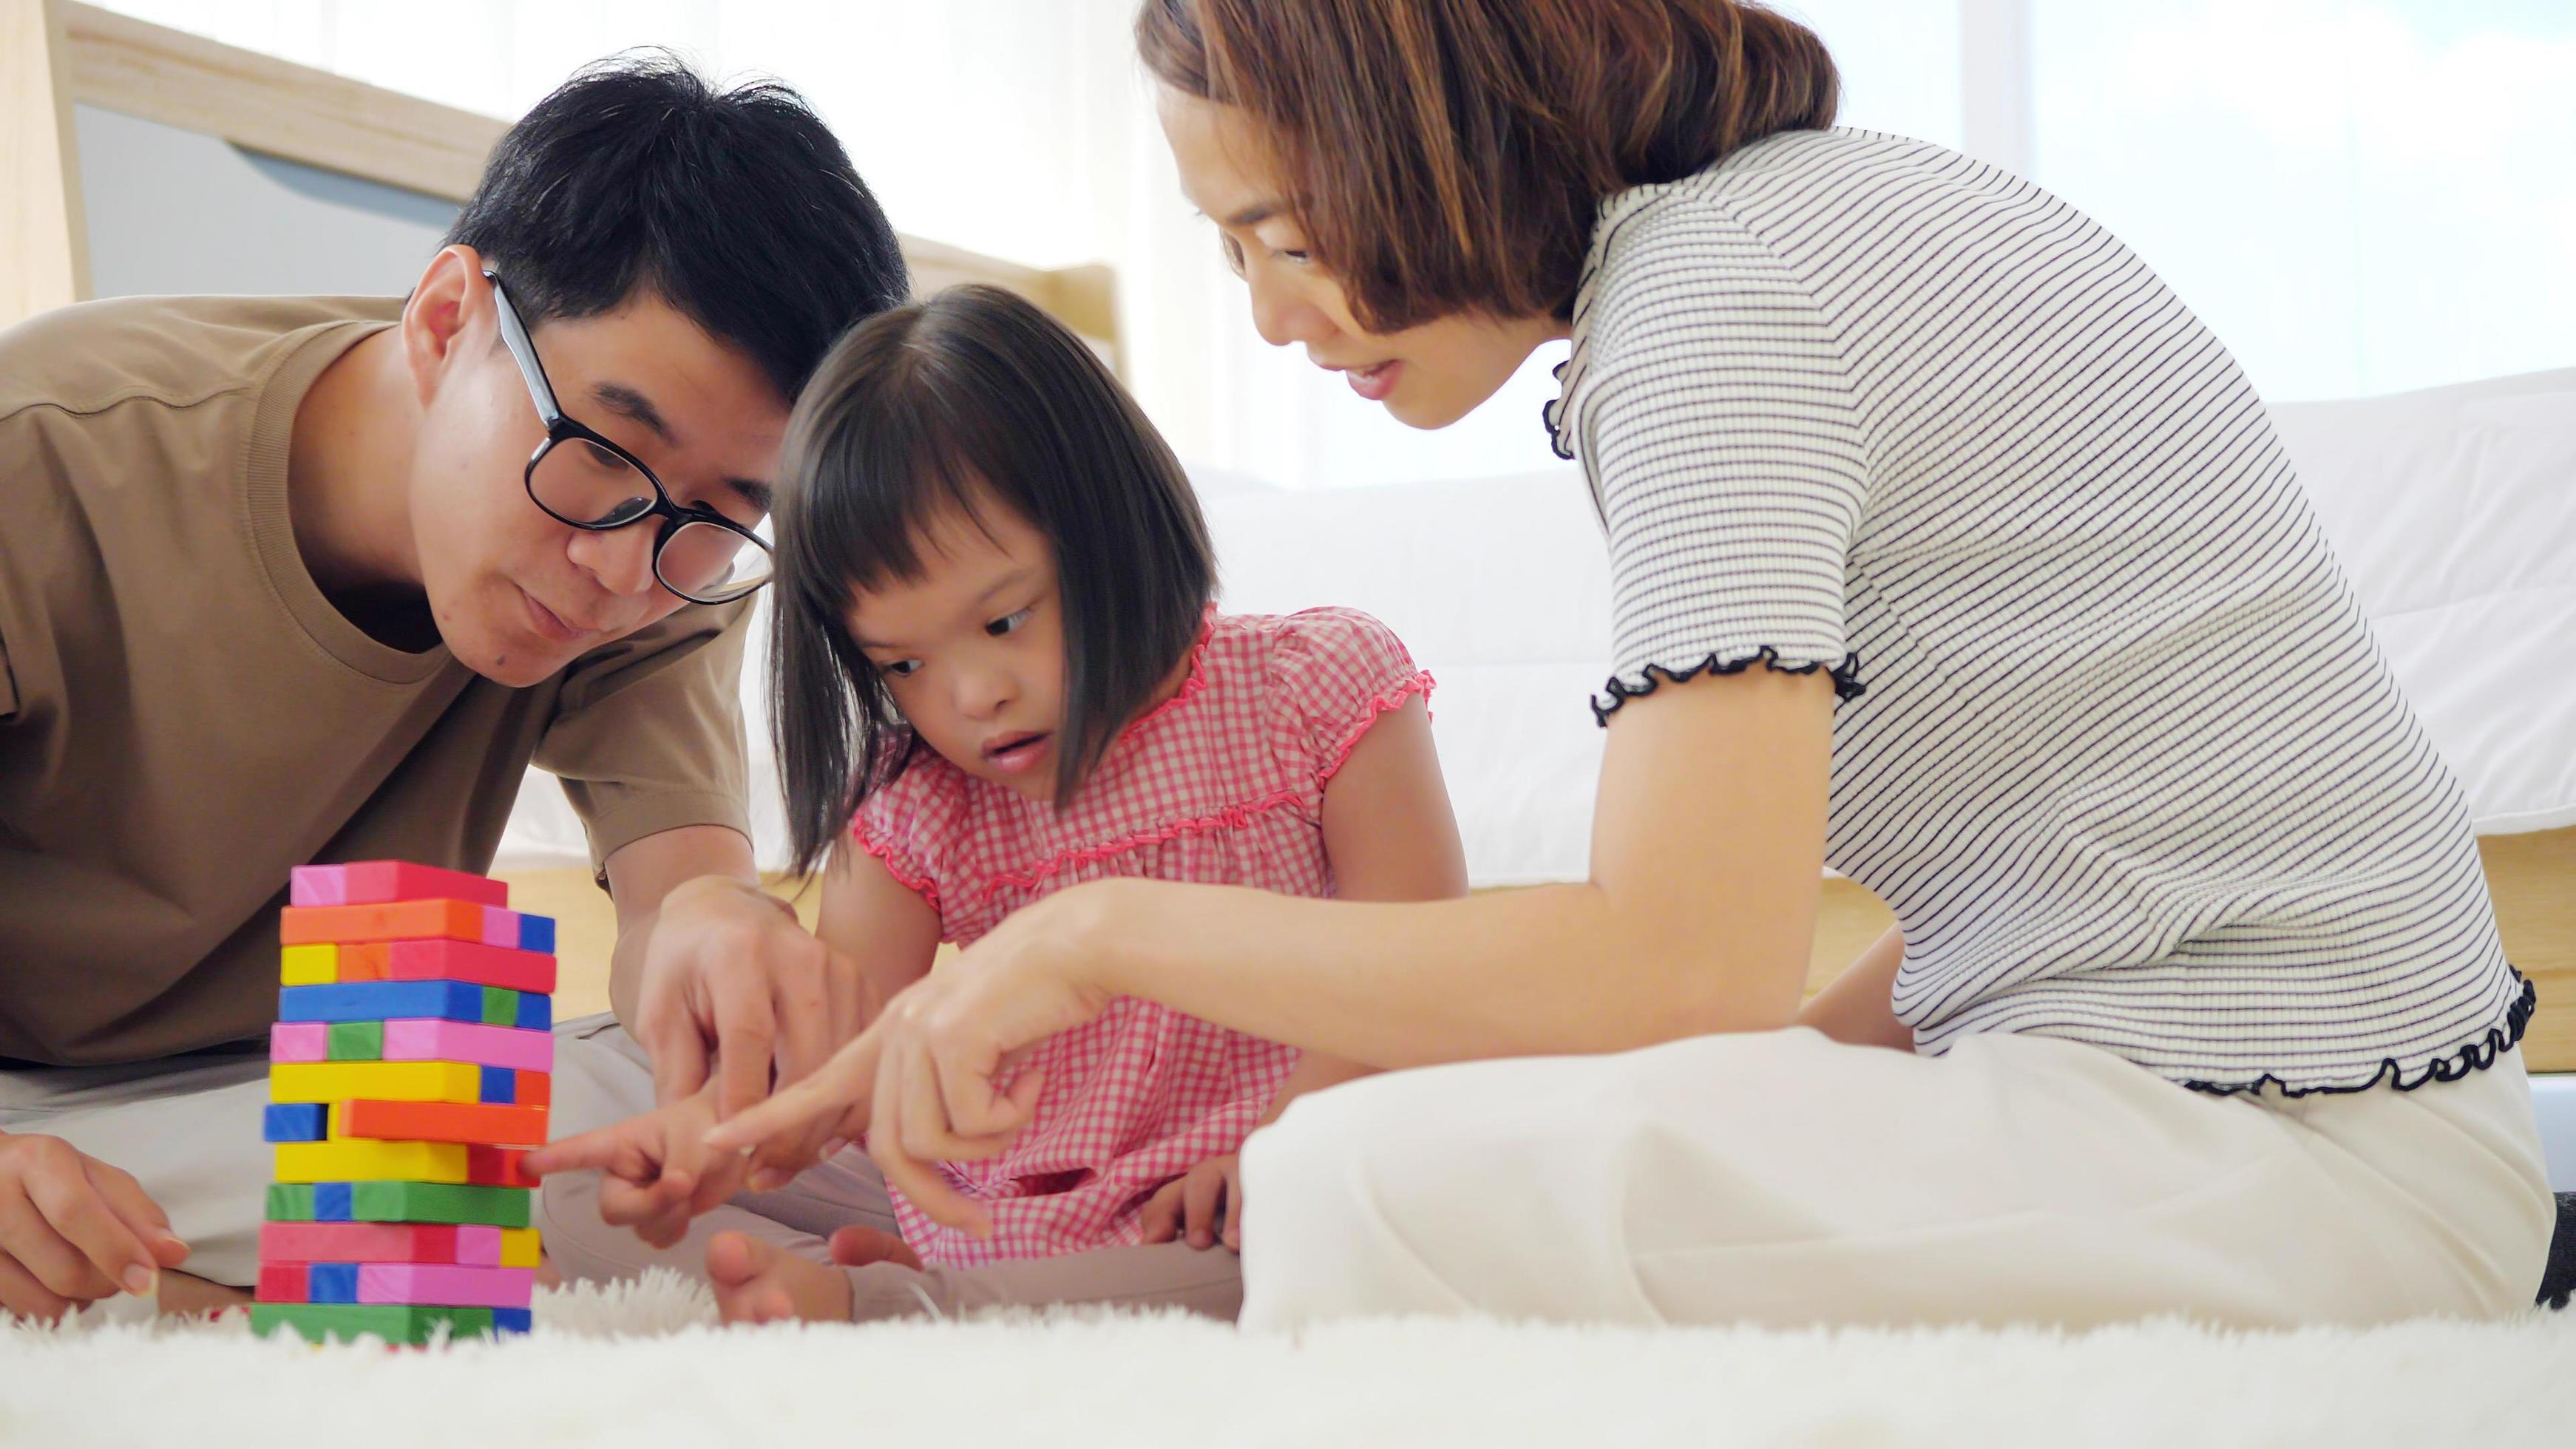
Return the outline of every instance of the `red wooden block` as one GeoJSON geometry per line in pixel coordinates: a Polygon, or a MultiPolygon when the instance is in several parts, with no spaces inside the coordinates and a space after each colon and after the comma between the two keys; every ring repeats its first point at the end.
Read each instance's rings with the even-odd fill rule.
{"type": "Polygon", "coordinates": [[[308,1266],[305,1262],[262,1264],[259,1270],[254,1301],[270,1303],[301,1303],[309,1301],[308,1266]]]}
{"type": "Polygon", "coordinates": [[[547,1107],[550,1103],[550,1074],[521,1070],[516,1073],[514,1081],[514,1104],[521,1106],[547,1107]]]}
{"type": "Polygon", "coordinates": [[[478,903],[456,900],[423,900],[383,904],[323,907],[287,907],[280,911],[280,944],[385,942],[418,939],[454,939],[481,942],[486,935],[485,907],[478,903]]]}
{"type": "Polygon", "coordinates": [[[508,885],[480,875],[407,862],[379,861],[352,863],[346,867],[348,905],[432,899],[453,899],[500,907],[508,906],[508,885]]]}
{"type": "Polygon", "coordinates": [[[547,1107],[516,1104],[476,1104],[359,1099],[341,1102],[335,1107],[331,1126],[334,1137],[497,1145],[540,1145],[547,1141],[547,1107]]]}
{"type": "Polygon", "coordinates": [[[373,861],[296,867],[291,873],[291,904],[301,907],[360,905],[435,898],[456,899],[506,908],[508,888],[502,883],[476,874],[398,861],[373,861]]]}
{"type": "Polygon", "coordinates": [[[416,940],[391,943],[385,976],[392,980],[455,980],[538,994],[554,992],[558,973],[554,955],[457,940],[416,940]]]}
{"type": "MultiPolygon", "coordinates": [[[[457,1262],[458,1229],[455,1225],[363,1222],[306,1222],[268,1221],[261,1224],[259,1254],[263,1269],[272,1266],[321,1262],[457,1262]]],[[[268,1301],[305,1301],[300,1298],[268,1301]]]]}
{"type": "Polygon", "coordinates": [[[534,1188],[539,1186],[539,1180],[525,1172],[521,1164],[527,1150],[522,1148],[475,1145],[468,1148],[468,1184],[476,1186],[534,1188]]]}

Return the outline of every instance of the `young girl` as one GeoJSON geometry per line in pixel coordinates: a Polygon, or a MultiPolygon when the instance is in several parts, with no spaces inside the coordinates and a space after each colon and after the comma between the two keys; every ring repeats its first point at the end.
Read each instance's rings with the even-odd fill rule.
{"type": "MultiPolygon", "coordinates": [[[[1463,855],[1428,733],[1429,678],[1381,623],[1346,609],[1267,617],[1215,614],[1213,560],[1195,497],[1175,458],[1086,345],[1026,301],[991,287],[960,287],[860,325],[834,349],[801,401],[784,452],[772,699],[798,871],[829,857],[818,934],[852,961],[875,1013],[931,971],[939,942],[973,943],[1018,908],[1075,882],[1130,875],[1359,899],[1427,899],[1464,893],[1463,855]]],[[[909,1276],[1166,1241],[1168,1255],[1240,1240],[1236,1149],[1298,1095],[1361,1074],[1353,1064],[1263,1041],[1145,1001],[1120,1000],[1016,1064],[1014,1138],[979,1161],[883,1163],[902,1240],[837,1241],[842,1260],[875,1260],[854,1274],[717,1237],[709,1268],[731,1317],[844,1316],[913,1303],[909,1276]],[[938,1226],[907,1200],[906,1186],[964,1196],[981,1220],[964,1229],[938,1226]]],[[[713,1097],[699,1098],[551,1149],[541,1168],[604,1167],[603,1211],[663,1241],[741,1185],[741,1163],[702,1152],[713,1097]]],[[[1099,1272],[1136,1279],[1129,1294],[1051,1269],[1040,1287],[954,1294],[967,1303],[1060,1297],[1169,1301],[1135,1254],[1107,1254],[1099,1272]]],[[[1228,1254],[1221,1293],[1187,1301],[1230,1314],[1236,1291],[1228,1254]]]]}

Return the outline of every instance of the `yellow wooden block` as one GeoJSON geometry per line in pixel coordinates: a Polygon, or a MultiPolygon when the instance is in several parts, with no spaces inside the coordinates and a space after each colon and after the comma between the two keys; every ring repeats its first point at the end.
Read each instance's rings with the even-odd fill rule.
{"type": "Polygon", "coordinates": [[[307,944],[283,947],[281,981],[286,986],[330,984],[338,980],[337,946],[330,944],[307,944]]]}
{"type": "Polygon", "coordinates": [[[539,1231],[533,1228],[502,1229],[499,1267],[534,1268],[540,1266],[541,1250],[539,1231]]]}
{"type": "Polygon", "coordinates": [[[275,1181],[287,1183],[390,1180],[462,1184],[468,1180],[468,1149],[464,1144],[349,1140],[276,1144],[275,1181]]]}
{"type": "Polygon", "coordinates": [[[355,1098],[386,1100],[474,1103],[480,1101],[482,1068],[467,1063],[399,1061],[395,1062],[277,1063],[270,1070],[272,1102],[337,1102],[355,1098]]]}

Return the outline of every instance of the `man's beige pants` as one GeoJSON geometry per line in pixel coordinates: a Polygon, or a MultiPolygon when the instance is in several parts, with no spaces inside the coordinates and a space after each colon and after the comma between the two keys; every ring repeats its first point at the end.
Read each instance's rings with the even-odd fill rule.
{"type": "MultiPolygon", "coordinates": [[[[263,1052],[115,1067],[0,1070],[0,1132],[49,1134],[136,1176],[193,1251],[182,1270],[217,1283],[248,1287],[257,1277],[257,1235],[274,1156],[261,1136],[268,1061],[263,1052]]],[[[550,1178],[537,1195],[536,1217],[550,1262],[566,1280],[620,1278],[657,1265],[702,1277],[705,1242],[720,1230],[740,1230],[816,1261],[828,1261],[827,1236],[844,1224],[896,1230],[886,1187],[865,1154],[849,1149],[773,1193],[746,1194],[694,1222],[685,1241],[659,1251],[598,1217],[596,1175],[584,1173],[550,1178]]],[[[855,1317],[865,1319],[1056,1304],[1173,1306],[1230,1320],[1241,1303],[1236,1255],[1174,1243],[1004,1263],[981,1269],[916,1271],[885,1263],[850,1270],[855,1317]]],[[[558,1027],[551,1126],[560,1139],[652,1109],[653,1089],[646,1056],[604,1015],[558,1027]]]]}
{"type": "Polygon", "coordinates": [[[2096,1048],[2033,1036],[1973,1037],[1939,1059],[1839,1044],[1803,1030],[1693,1039],[1623,1055],[1490,1061],[1388,1074],[1302,1098],[1246,1148],[1245,1327],[1281,1328],[1364,1314],[1462,1314],[1630,1324],[1748,1322],[1779,1326],[1949,1323],[2089,1325],[2171,1313],[2234,1325],[2363,1324],[2425,1314],[2489,1317],[2532,1306],[2554,1218],[2520,1054],[2451,1082],[2350,1094],[2214,1096],[2183,1089],[2096,1048]]]}

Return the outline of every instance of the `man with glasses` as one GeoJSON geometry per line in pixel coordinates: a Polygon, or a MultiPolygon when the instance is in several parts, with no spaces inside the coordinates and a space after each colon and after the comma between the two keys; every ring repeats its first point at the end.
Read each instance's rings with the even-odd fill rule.
{"type": "Polygon", "coordinates": [[[612,996],[654,1064],[607,1027],[589,1032],[623,1054],[590,1073],[692,1091],[714,1070],[735,1106],[820,1063],[847,1026],[822,948],[756,887],[738,683],[751,594],[769,578],[769,485],[793,396],[838,333],[907,292],[897,240],[835,139],[791,91],[762,85],[719,94],[667,58],[595,67],[542,102],[502,140],[473,199],[407,298],[130,298],[62,309],[0,336],[0,1310],[46,1315],[124,1291],[198,1307],[251,1280],[267,1151],[257,1139],[266,1032],[277,1005],[277,915],[290,866],[377,857],[486,869],[531,760],[562,777],[620,913],[612,996]]]}

